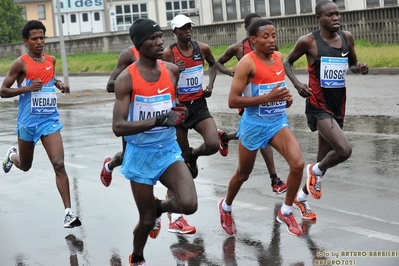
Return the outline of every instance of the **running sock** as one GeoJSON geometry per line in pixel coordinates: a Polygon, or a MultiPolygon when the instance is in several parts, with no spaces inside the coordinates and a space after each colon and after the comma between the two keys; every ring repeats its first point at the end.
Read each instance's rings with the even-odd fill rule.
{"type": "Polygon", "coordinates": [[[174,222],[181,217],[181,214],[172,213],[171,216],[171,222],[173,223],[174,222]]]}
{"type": "Polygon", "coordinates": [[[301,202],[306,201],[307,199],[308,194],[305,194],[305,193],[302,188],[297,194],[297,200],[301,202]]]}
{"type": "Polygon", "coordinates": [[[109,163],[108,161],[104,166],[106,172],[108,173],[112,173],[113,171],[109,169],[109,165],[108,167],[109,163]]]}
{"type": "Polygon", "coordinates": [[[9,155],[9,159],[13,164],[12,156],[17,154],[15,153],[10,153],[9,155]]]}
{"type": "Polygon", "coordinates": [[[292,213],[292,206],[289,206],[284,203],[283,204],[281,208],[281,211],[283,215],[292,213]]]}
{"type": "Polygon", "coordinates": [[[273,185],[273,183],[274,179],[278,177],[276,173],[270,175],[270,179],[271,179],[273,185]]]}
{"type": "Polygon", "coordinates": [[[223,200],[222,205],[223,210],[231,212],[232,210],[232,205],[227,205],[225,201],[226,200],[223,200]]]}
{"type": "Polygon", "coordinates": [[[316,163],[312,168],[313,173],[318,176],[322,176],[323,175],[323,171],[320,170],[318,166],[319,164],[320,163],[316,163]]]}
{"type": "Polygon", "coordinates": [[[132,256],[132,261],[130,262],[135,263],[140,262],[145,260],[143,256],[144,255],[139,256],[135,254],[134,253],[133,251],[132,256]]]}
{"type": "Polygon", "coordinates": [[[65,215],[69,213],[67,212],[72,212],[72,209],[70,208],[66,208],[65,211],[65,215]]]}

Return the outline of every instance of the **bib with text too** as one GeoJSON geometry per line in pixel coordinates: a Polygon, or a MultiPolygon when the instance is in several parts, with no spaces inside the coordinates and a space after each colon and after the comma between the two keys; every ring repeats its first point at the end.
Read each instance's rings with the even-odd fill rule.
{"type": "Polygon", "coordinates": [[[203,75],[203,67],[202,65],[198,65],[190,68],[188,68],[181,72],[178,84],[178,93],[181,94],[187,94],[196,93],[202,89],[203,75]]]}

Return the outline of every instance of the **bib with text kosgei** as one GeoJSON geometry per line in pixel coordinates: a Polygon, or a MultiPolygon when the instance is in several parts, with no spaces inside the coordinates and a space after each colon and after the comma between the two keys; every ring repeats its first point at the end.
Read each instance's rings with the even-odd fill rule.
{"type": "Polygon", "coordinates": [[[199,65],[194,67],[188,68],[181,72],[178,84],[178,93],[181,94],[187,94],[196,93],[202,89],[203,73],[203,65],[199,65]]]}
{"type": "MultiPolygon", "coordinates": [[[[160,115],[165,114],[171,110],[172,106],[171,94],[161,94],[163,95],[147,96],[135,95],[133,115],[133,121],[140,121],[152,118],[160,115]]],[[[144,132],[145,133],[153,133],[162,131],[168,129],[168,127],[155,127],[151,129],[144,132]]]]}
{"type": "Polygon", "coordinates": [[[345,79],[348,68],[348,57],[341,58],[337,57],[321,57],[320,64],[320,81],[321,87],[328,88],[341,88],[345,87],[345,79]]]}
{"type": "Polygon", "coordinates": [[[43,87],[41,90],[37,91],[33,91],[31,94],[31,113],[34,114],[52,114],[56,112],[57,112],[57,96],[54,87],[43,87]]]}
{"type": "MultiPolygon", "coordinates": [[[[286,101],[278,101],[274,102],[269,102],[263,103],[259,105],[259,115],[262,116],[274,115],[282,113],[286,112],[285,111],[286,105],[286,101]]],[[[273,82],[275,83],[261,84],[259,86],[259,95],[264,95],[270,93],[270,92],[279,82],[273,82]]],[[[283,80],[279,88],[283,88],[286,87],[286,82],[284,81],[283,80]]]]}

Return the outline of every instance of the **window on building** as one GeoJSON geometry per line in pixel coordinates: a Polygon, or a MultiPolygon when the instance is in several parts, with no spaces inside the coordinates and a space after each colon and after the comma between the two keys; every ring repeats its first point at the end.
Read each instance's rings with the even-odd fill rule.
{"type": "Polygon", "coordinates": [[[226,6],[227,20],[237,20],[237,16],[236,1],[234,0],[226,0],[226,6]]]}
{"type": "Polygon", "coordinates": [[[176,15],[186,12],[185,11],[191,10],[196,8],[195,1],[196,0],[186,0],[182,1],[167,1],[165,2],[166,6],[166,12],[167,22],[169,26],[171,21],[176,15]]]}
{"type": "Polygon", "coordinates": [[[277,16],[281,15],[280,0],[269,0],[270,14],[270,16],[277,16]]]}
{"type": "Polygon", "coordinates": [[[64,15],[61,15],[61,20],[63,25],[65,22],[65,20],[64,15]]]}
{"type": "Polygon", "coordinates": [[[99,12],[95,12],[94,15],[94,20],[96,21],[100,21],[100,13],[99,12]]]}
{"type": "Polygon", "coordinates": [[[398,0],[384,0],[384,6],[393,5],[398,5],[398,0]]]}
{"type": "Polygon", "coordinates": [[[71,13],[70,18],[71,23],[76,23],[77,19],[76,18],[76,14],[72,14],[71,13]]]}
{"type": "Polygon", "coordinates": [[[87,22],[89,20],[88,17],[88,13],[82,13],[82,20],[83,22],[87,22]]]}
{"type": "Polygon", "coordinates": [[[336,0],[334,1],[337,6],[338,6],[339,10],[344,10],[346,9],[345,4],[345,0],[336,0]]]}
{"type": "Polygon", "coordinates": [[[40,20],[44,20],[46,19],[45,6],[46,5],[39,5],[37,6],[38,14],[38,19],[40,20]]]}
{"type": "MultiPolygon", "coordinates": [[[[119,31],[123,31],[129,29],[133,22],[136,20],[140,18],[148,18],[147,4],[126,4],[122,5],[117,5],[115,6],[116,14],[116,18],[117,30],[119,31]]],[[[100,15],[98,12],[97,17],[99,21],[100,19],[100,15]]],[[[94,15],[96,20],[96,12],[94,15]]]]}
{"type": "Polygon", "coordinates": [[[212,0],[213,19],[213,21],[223,21],[223,15],[222,0],[212,0]]]}
{"type": "Polygon", "coordinates": [[[256,13],[263,17],[266,16],[266,8],[265,1],[263,0],[254,0],[255,9],[255,13],[256,13]]]}
{"type": "Polygon", "coordinates": [[[241,18],[241,19],[245,19],[246,16],[251,13],[251,9],[250,0],[241,0],[240,2],[241,18]]]}
{"type": "Polygon", "coordinates": [[[300,12],[301,14],[306,13],[312,13],[313,9],[312,11],[312,1],[310,0],[300,0],[300,12]]]}
{"type": "Polygon", "coordinates": [[[366,6],[369,7],[379,7],[380,5],[379,0],[366,0],[366,6]]]}
{"type": "Polygon", "coordinates": [[[290,15],[296,14],[297,13],[296,10],[296,1],[294,0],[284,0],[285,14],[290,15]]]}
{"type": "MultiPolygon", "coordinates": [[[[338,7],[340,10],[344,10],[346,9],[345,4],[345,0],[332,0],[338,7]]],[[[316,0],[316,5],[321,2],[324,0],[316,0]]],[[[377,0],[378,3],[379,0],[377,0]]]]}

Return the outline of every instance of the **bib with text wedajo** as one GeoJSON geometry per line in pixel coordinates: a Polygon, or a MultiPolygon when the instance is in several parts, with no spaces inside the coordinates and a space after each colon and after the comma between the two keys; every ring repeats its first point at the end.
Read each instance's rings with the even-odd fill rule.
{"type": "MultiPolygon", "coordinates": [[[[150,96],[145,96],[137,95],[135,96],[133,112],[133,121],[140,121],[152,118],[167,113],[171,110],[172,106],[172,100],[170,94],[164,94],[160,95],[150,96]]],[[[151,129],[144,132],[145,133],[153,133],[162,131],[168,129],[168,127],[155,127],[151,129]]]]}
{"type": "Polygon", "coordinates": [[[203,73],[203,67],[204,66],[201,65],[189,68],[188,68],[181,72],[178,84],[178,93],[181,94],[187,94],[196,93],[202,89],[203,73]]]}
{"type": "Polygon", "coordinates": [[[345,87],[345,80],[346,74],[348,70],[348,57],[341,58],[337,57],[321,57],[320,64],[320,83],[322,87],[327,88],[341,88],[345,87]]]}
{"type": "MultiPolygon", "coordinates": [[[[259,115],[262,116],[274,115],[282,113],[286,112],[285,111],[286,105],[286,101],[278,101],[274,102],[269,102],[263,103],[259,105],[259,115]]],[[[259,84],[259,95],[264,95],[270,93],[270,92],[276,85],[280,83],[280,82],[272,82],[274,83],[263,84],[259,84]]],[[[281,84],[279,88],[283,88],[286,87],[286,82],[281,80],[281,84]]]]}
{"type": "Polygon", "coordinates": [[[31,94],[31,113],[34,114],[52,114],[56,112],[57,112],[57,96],[54,87],[43,87],[41,90],[37,91],[33,91],[31,94]]]}

